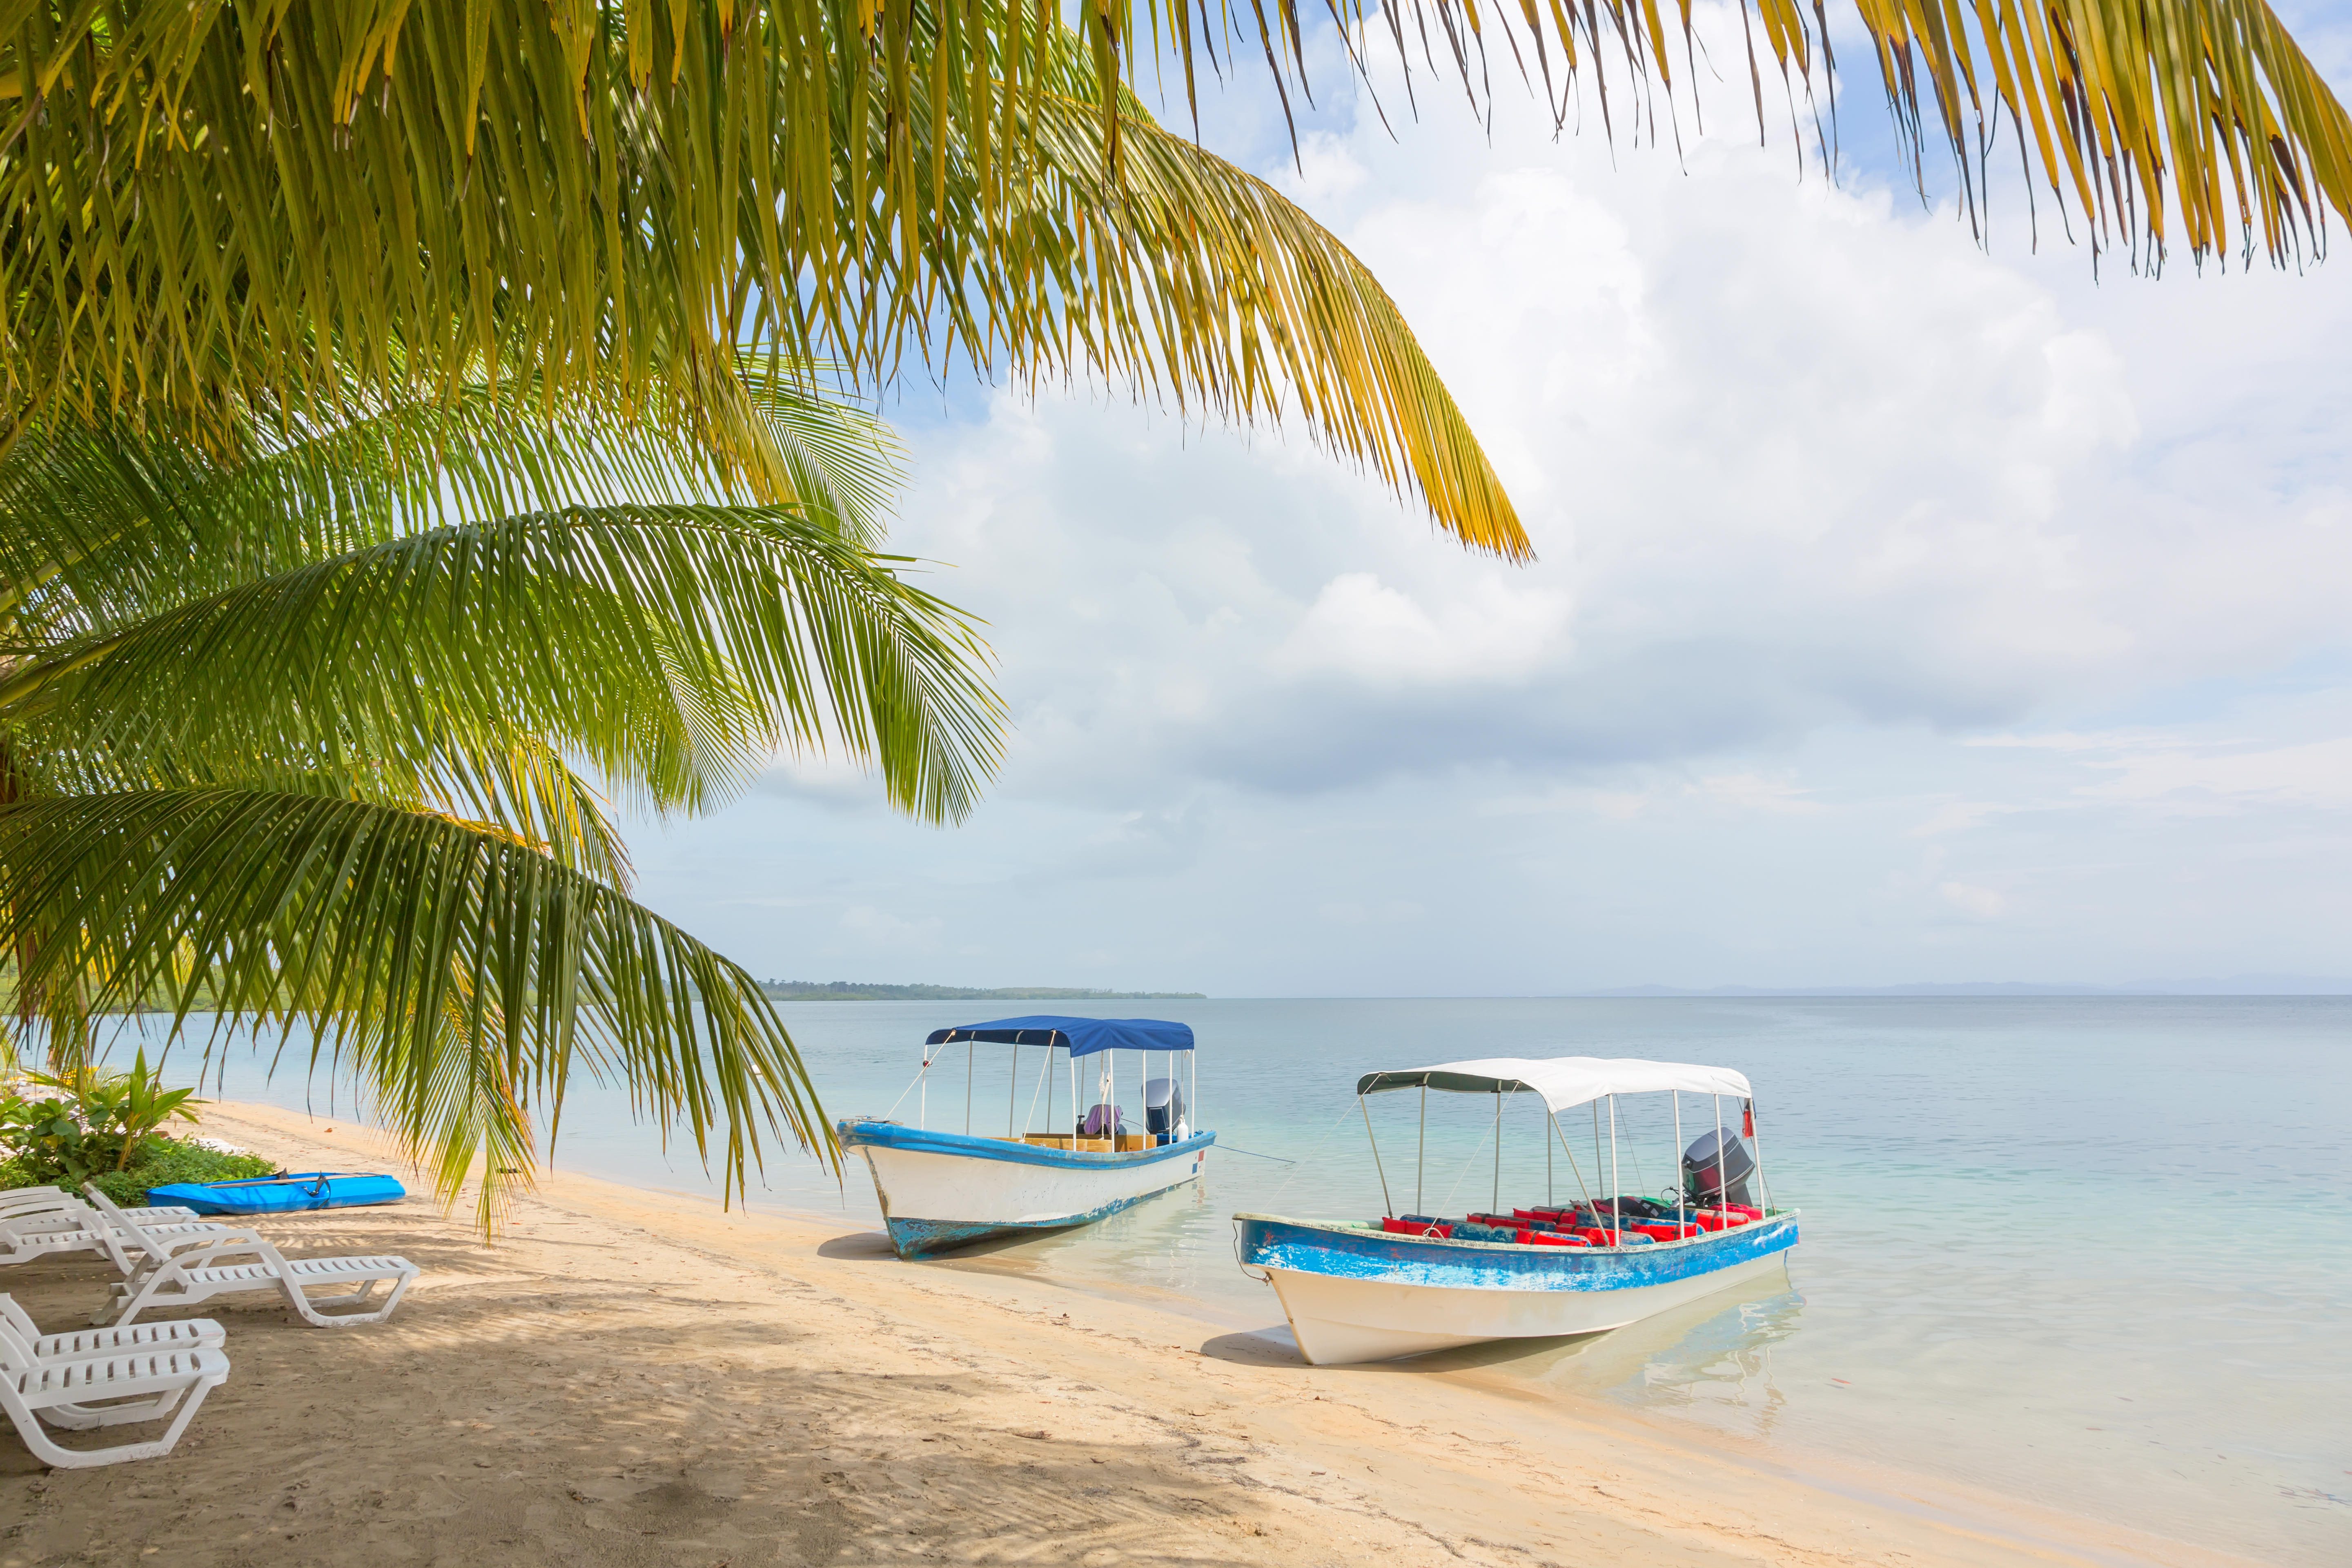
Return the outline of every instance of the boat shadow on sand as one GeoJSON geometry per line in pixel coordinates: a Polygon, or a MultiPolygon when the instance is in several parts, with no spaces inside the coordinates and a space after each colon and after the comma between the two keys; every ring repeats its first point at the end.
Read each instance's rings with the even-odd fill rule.
{"type": "Polygon", "coordinates": [[[919,1266],[983,1259],[1035,1244],[1041,1237],[1064,1234],[1058,1231],[997,1237],[964,1243],[939,1253],[902,1260],[896,1253],[887,1234],[879,1230],[864,1230],[835,1237],[818,1245],[817,1257],[841,1261],[887,1263],[919,1266]]]}

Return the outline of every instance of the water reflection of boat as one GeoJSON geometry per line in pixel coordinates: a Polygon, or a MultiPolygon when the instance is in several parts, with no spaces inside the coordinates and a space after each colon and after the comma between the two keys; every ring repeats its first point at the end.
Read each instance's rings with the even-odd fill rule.
{"type": "Polygon", "coordinates": [[[1041,1233],[1094,1222],[1198,1177],[1214,1133],[1192,1131],[1185,1089],[1174,1063],[1194,1061],[1193,1031],[1181,1023],[1042,1016],[1013,1018],[935,1031],[929,1037],[918,1084],[918,1125],[869,1118],[839,1123],[840,1142],[867,1162],[893,1247],[903,1258],[995,1237],[1041,1233]],[[962,1132],[928,1128],[928,1074],[950,1046],[965,1046],[967,1093],[962,1132]],[[973,1132],[979,1047],[986,1043],[1011,1047],[1006,1131],[1001,1135],[973,1132]],[[1120,1052],[1134,1052],[1140,1121],[1131,1127],[1116,1092],[1120,1052]],[[1018,1114],[1026,1067],[1023,1048],[1042,1050],[1025,1115],[1018,1114]],[[1067,1077],[1067,1121],[1056,1123],[1055,1107],[1062,1079],[1067,1077]],[[1083,1090],[1092,1088],[1092,1104],[1082,1116],[1076,1110],[1083,1090]],[[1160,1076],[1150,1074],[1153,1055],[1160,1057],[1160,1076]]]}
{"type": "Polygon", "coordinates": [[[1303,1356],[1315,1364],[1389,1359],[1487,1341],[1585,1334],[1622,1327],[1735,1286],[1785,1277],[1785,1253],[1798,1241],[1797,1212],[1751,1203],[1748,1182],[1763,1178],[1753,1142],[1753,1095],[1744,1076],[1725,1068],[1627,1059],[1567,1058],[1546,1060],[1496,1058],[1365,1075],[1357,1087],[1370,1137],[1370,1095],[1417,1088],[1423,1098],[1419,1148],[1424,1152],[1428,1091],[1495,1095],[1496,1188],[1490,1210],[1453,1219],[1395,1212],[1376,1139],[1372,1148],[1383,1191],[1384,1213],[1378,1222],[1323,1222],[1237,1214],[1241,1258],[1273,1283],[1303,1356]],[[1504,1100],[1526,1092],[1545,1104],[1548,1184],[1555,1144],[1567,1157],[1581,1202],[1504,1207],[1500,1192],[1504,1100]],[[1625,1195],[1618,1186],[1617,1096],[1632,1093],[1670,1093],[1683,1182],[1669,1197],[1625,1195]],[[1556,1119],[1563,1110],[1608,1102],[1609,1168],[1588,1182],[1556,1119]],[[1705,1095],[1712,1106],[1712,1131],[1682,1147],[1682,1095],[1705,1095]],[[1726,1128],[1725,1100],[1734,1100],[1742,1133],[1726,1128]]]}

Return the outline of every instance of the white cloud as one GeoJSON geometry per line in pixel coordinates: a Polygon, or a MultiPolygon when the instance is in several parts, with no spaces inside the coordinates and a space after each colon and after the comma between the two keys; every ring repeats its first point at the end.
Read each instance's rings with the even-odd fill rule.
{"type": "Polygon", "coordinates": [[[972,418],[913,426],[917,479],[895,546],[954,564],[929,585],[988,619],[1015,727],[1007,771],[971,825],[946,834],[891,823],[837,771],[785,766],[737,814],[639,850],[648,886],[689,917],[754,875],[790,879],[797,904],[734,929],[762,973],[799,947],[889,954],[952,934],[960,980],[1055,979],[1080,958],[1105,983],[1264,992],[1554,990],[1581,983],[2131,977],[2341,967],[2352,853],[2352,642],[2340,601],[2351,572],[2352,279],[2343,272],[2090,281],[2088,257],[2043,228],[2043,255],[1975,250],[1964,226],[1877,188],[1793,182],[1785,148],[1757,153],[1737,112],[1682,156],[1549,136],[1507,91],[1493,135],[1441,109],[1399,134],[1329,118],[1300,144],[1300,174],[1265,161],[1372,266],[1415,326],[1509,483],[1540,555],[1526,569],[1468,555],[1294,433],[1204,431],[1115,400],[983,398],[972,418]]]}

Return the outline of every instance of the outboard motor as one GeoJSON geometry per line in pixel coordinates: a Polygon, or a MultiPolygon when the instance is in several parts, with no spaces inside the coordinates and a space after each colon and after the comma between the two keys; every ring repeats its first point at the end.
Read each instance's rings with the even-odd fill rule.
{"type": "Polygon", "coordinates": [[[1171,1078],[1155,1078],[1148,1080],[1144,1087],[1145,1131],[1155,1136],[1157,1142],[1163,1144],[1172,1141],[1178,1128],[1185,1120],[1185,1104],[1180,1085],[1171,1078]]]}
{"type": "Polygon", "coordinates": [[[1682,1156],[1684,1185],[1694,1203],[1701,1206],[1720,1206],[1723,1203],[1753,1207],[1747,1181],[1757,1166],[1750,1146],[1735,1131],[1709,1130],[1690,1144],[1682,1156]],[[1718,1137],[1722,1141],[1719,1158],[1717,1146],[1718,1137]]]}

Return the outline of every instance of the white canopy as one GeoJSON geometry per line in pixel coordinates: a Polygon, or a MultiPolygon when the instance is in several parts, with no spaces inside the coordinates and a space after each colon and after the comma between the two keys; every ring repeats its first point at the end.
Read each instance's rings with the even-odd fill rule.
{"type": "Polygon", "coordinates": [[[1371,1073],[1359,1079],[1359,1095],[1423,1086],[1438,1090],[1484,1093],[1525,1091],[1541,1094],[1553,1113],[1610,1095],[1678,1090],[1700,1094],[1749,1097],[1752,1091],[1745,1075],[1727,1068],[1639,1059],[1570,1057],[1550,1059],[1492,1058],[1447,1063],[1427,1068],[1371,1073]]]}

